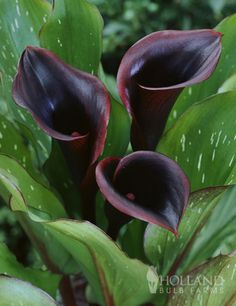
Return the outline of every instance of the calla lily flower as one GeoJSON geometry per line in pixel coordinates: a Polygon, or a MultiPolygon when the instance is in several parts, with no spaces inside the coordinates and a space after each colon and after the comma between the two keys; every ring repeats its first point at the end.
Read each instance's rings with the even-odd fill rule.
{"type": "Polygon", "coordinates": [[[17,104],[27,109],[32,115],[40,127],[49,135],[59,141],[74,178],[79,184],[85,175],[89,165],[93,164],[97,160],[103,149],[105,141],[110,110],[110,105],[109,96],[104,86],[96,77],[89,74],[73,68],[66,64],[51,52],[41,48],[31,47],[27,47],[23,53],[20,60],[17,74],[13,84],[13,98],[17,104]]]}
{"type": "Polygon", "coordinates": [[[110,158],[100,161],[96,169],[96,177],[98,185],[101,191],[108,203],[106,207],[107,216],[110,220],[108,232],[115,239],[121,226],[128,222],[130,217],[136,218],[144,221],[162,226],[177,235],[178,226],[182,215],[187,205],[189,193],[189,183],[187,178],[181,169],[174,161],[163,155],[158,153],[147,151],[139,151],[131,154],[123,158],[110,158]]]}
{"type": "Polygon", "coordinates": [[[214,70],[219,59],[221,48],[221,34],[212,30],[204,30],[178,31],[169,30],[152,33],[140,40],[129,49],[123,58],[120,65],[118,73],[118,88],[122,101],[132,117],[131,142],[134,150],[155,150],[159,140],[164,130],[168,116],[178,96],[184,87],[198,83],[208,78],[214,70]]]}

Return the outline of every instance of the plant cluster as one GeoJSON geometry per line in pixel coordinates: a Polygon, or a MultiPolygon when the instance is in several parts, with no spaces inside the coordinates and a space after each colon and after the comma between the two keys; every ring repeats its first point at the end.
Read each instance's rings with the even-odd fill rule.
{"type": "Polygon", "coordinates": [[[236,61],[234,56],[236,44],[236,15],[224,19],[215,29],[177,31],[169,30],[154,32],[137,41],[123,56],[117,74],[117,90],[104,72],[101,62],[103,20],[97,8],[86,0],[56,0],[52,5],[43,0],[1,0],[0,5],[0,34],[2,41],[0,60],[0,192],[2,200],[20,224],[44,263],[44,269],[27,268],[20,264],[4,243],[0,243],[0,304],[53,305],[60,303],[69,306],[85,303],[111,306],[168,305],[192,305],[221,306],[236,303],[235,286],[236,271],[235,240],[236,230],[235,226],[236,208],[234,204],[236,175],[236,122],[235,118],[236,104],[236,61]]]}

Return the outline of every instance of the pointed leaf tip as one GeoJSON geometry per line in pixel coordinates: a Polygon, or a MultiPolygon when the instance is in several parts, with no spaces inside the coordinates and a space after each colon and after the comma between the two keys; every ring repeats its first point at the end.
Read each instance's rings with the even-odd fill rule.
{"type": "Polygon", "coordinates": [[[162,134],[169,114],[178,96],[183,88],[200,82],[208,78],[214,70],[218,62],[221,51],[221,33],[211,30],[174,31],[168,30],[153,33],[145,37],[132,46],[126,53],[121,62],[118,73],[118,89],[122,100],[125,106],[132,116],[133,120],[131,135],[132,145],[135,150],[155,150],[157,144],[162,134]]]}
{"type": "Polygon", "coordinates": [[[113,218],[110,222],[112,236],[115,237],[120,227],[127,222],[127,216],[131,217],[162,226],[171,231],[176,235],[179,223],[188,201],[189,189],[188,179],[177,164],[165,156],[157,153],[145,151],[140,151],[131,154],[123,158],[108,158],[100,162],[96,169],[96,176],[98,185],[102,193],[108,202],[107,211],[108,217],[113,218]],[[118,219],[116,217],[113,207],[117,210],[118,219]]]}

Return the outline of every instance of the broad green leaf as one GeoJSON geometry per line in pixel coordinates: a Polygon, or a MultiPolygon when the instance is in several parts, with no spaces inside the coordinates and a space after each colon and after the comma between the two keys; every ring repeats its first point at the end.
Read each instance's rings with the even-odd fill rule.
{"type": "Polygon", "coordinates": [[[108,130],[107,135],[106,142],[104,150],[102,157],[103,158],[110,156],[122,156],[126,153],[127,149],[130,139],[130,129],[131,121],[127,111],[121,102],[116,88],[116,84],[113,78],[105,74],[105,73],[101,64],[99,67],[99,76],[102,81],[105,85],[110,93],[111,105],[111,114],[109,120],[108,130]]]}
{"type": "Polygon", "coordinates": [[[2,96],[1,89],[2,89],[1,86],[2,88],[1,79],[1,70],[0,72],[0,113],[5,116],[7,116],[8,111],[7,104],[5,100],[2,96]]]}
{"type": "Polygon", "coordinates": [[[118,102],[111,96],[111,107],[112,105],[108,128],[106,141],[103,153],[101,159],[109,156],[123,156],[126,152],[129,143],[130,137],[130,119],[128,114],[123,105],[118,102]]]}
{"type": "MultiPolygon", "coordinates": [[[[50,11],[50,6],[45,0],[18,0],[14,1],[4,0],[0,0],[0,39],[1,43],[0,52],[0,73],[1,77],[0,88],[1,103],[7,105],[8,113],[4,112],[6,115],[19,121],[26,125],[32,132],[39,145],[38,152],[43,162],[45,159],[44,152],[40,152],[45,149],[48,155],[50,148],[50,140],[48,136],[39,129],[30,115],[24,110],[15,104],[12,99],[11,93],[13,78],[16,73],[17,65],[19,59],[22,52],[27,45],[38,45],[38,33],[41,27],[45,22],[50,11]]],[[[2,105],[0,109],[2,110],[2,105]]]]}
{"type": "Polygon", "coordinates": [[[0,243],[0,274],[2,274],[20,279],[29,282],[45,291],[55,298],[56,292],[59,286],[60,276],[54,275],[47,271],[43,271],[27,267],[27,268],[18,262],[16,258],[8,249],[3,243],[0,243]]]}
{"type": "Polygon", "coordinates": [[[39,170],[40,163],[37,155],[36,154],[36,150],[34,150],[37,143],[33,138],[31,142],[30,136],[32,139],[32,134],[27,128],[7,120],[4,116],[0,115],[0,153],[8,155],[14,158],[35,178],[41,181],[45,181],[45,180],[39,170]],[[24,128],[24,131],[21,130],[24,128]],[[28,135],[28,137],[25,136],[28,135]]]}
{"type": "Polygon", "coordinates": [[[35,181],[18,162],[9,157],[4,155],[0,155],[0,182],[8,191],[11,195],[10,207],[14,211],[24,230],[36,247],[47,265],[54,271],[60,271],[69,272],[74,271],[77,267],[71,257],[65,249],[57,243],[43,227],[40,223],[33,222],[31,218],[37,220],[43,217],[48,220],[52,220],[60,218],[66,217],[65,211],[58,199],[48,188],[35,181]]]}
{"type": "Polygon", "coordinates": [[[235,186],[228,189],[217,205],[205,226],[203,228],[200,234],[197,238],[190,251],[185,258],[185,268],[193,267],[211,257],[220,254],[226,254],[232,252],[236,247],[236,208],[235,204],[236,190],[235,186]]]}
{"type": "Polygon", "coordinates": [[[8,188],[14,198],[15,198],[22,208],[22,211],[24,211],[26,206],[32,207],[33,210],[42,210],[47,214],[50,219],[58,218],[66,216],[65,211],[63,207],[55,195],[48,189],[34,180],[18,162],[11,158],[5,155],[0,155],[0,179],[7,189],[8,188]]]}
{"type": "Polygon", "coordinates": [[[12,198],[10,202],[10,206],[16,217],[29,238],[34,246],[38,252],[42,260],[50,271],[57,274],[74,274],[79,272],[79,266],[72,257],[70,253],[68,253],[64,246],[57,242],[54,238],[42,224],[38,222],[42,217],[48,220],[48,215],[44,212],[30,209],[24,213],[20,211],[19,204],[15,202],[15,198],[12,198]]]}
{"type": "Polygon", "coordinates": [[[57,220],[59,221],[45,223],[45,226],[54,236],[73,256],[80,266],[85,276],[88,280],[97,298],[97,303],[104,305],[129,306],[140,305],[143,303],[150,301],[151,297],[146,276],[149,267],[137,260],[128,258],[119,248],[107,235],[94,225],[88,222],[83,222],[68,220],[57,220]]]}
{"type": "Polygon", "coordinates": [[[177,238],[170,232],[163,228],[149,224],[146,230],[145,234],[144,247],[146,255],[153,265],[157,267],[157,271],[159,275],[165,276],[169,273],[182,272],[186,255],[190,251],[193,244],[202,228],[208,220],[216,206],[225,189],[221,187],[216,188],[210,188],[192,193],[189,203],[179,227],[179,237],[177,238]]]}
{"type": "Polygon", "coordinates": [[[168,127],[172,126],[177,119],[183,114],[185,110],[189,108],[192,104],[205,98],[211,95],[216,94],[218,90],[226,80],[236,73],[236,61],[235,57],[236,39],[236,34],[235,30],[236,26],[236,14],[228,17],[221,22],[215,29],[223,34],[222,39],[222,53],[217,67],[215,71],[211,77],[207,80],[197,85],[185,89],[178,99],[169,118],[168,127]]]}
{"type": "Polygon", "coordinates": [[[93,74],[97,74],[101,55],[102,45],[102,35],[103,23],[102,18],[97,8],[86,0],[55,0],[52,14],[41,32],[40,37],[41,45],[46,48],[52,51],[67,63],[75,67],[93,74]]]}
{"type": "Polygon", "coordinates": [[[147,224],[148,223],[135,219],[123,226],[120,232],[118,241],[122,249],[128,256],[132,258],[136,258],[144,262],[148,262],[144,252],[144,245],[143,247],[145,228],[146,230],[147,224]]]}
{"type": "Polygon", "coordinates": [[[19,306],[25,305],[28,306],[30,305],[35,306],[56,306],[57,304],[49,295],[40,289],[24,281],[14,278],[4,276],[0,276],[0,296],[1,306],[12,306],[10,305],[19,306]]]}
{"type": "Polygon", "coordinates": [[[52,238],[51,242],[56,248],[57,252],[61,252],[59,246],[61,246],[62,250],[66,250],[74,259],[77,263],[77,267],[81,269],[91,286],[98,303],[102,305],[130,306],[137,305],[150,301],[152,297],[149,291],[146,275],[149,267],[137,260],[128,258],[110,238],[96,226],[88,222],[62,219],[54,221],[48,221],[47,215],[33,211],[25,205],[23,210],[17,197],[12,205],[13,210],[18,210],[21,215],[25,214],[29,215],[26,221],[31,220],[31,229],[33,224],[41,226],[48,235],[52,238]],[[137,287],[140,290],[137,292],[137,287]],[[129,285],[127,288],[127,282],[129,285]]]}
{"type": "Polygon", "coordinates": [[[227,91],[236,90],[236,74],[234,74],[224,82],[218,90],[218,93],[226,92],[227,91]]]}
{"type": "Polygon", "coordinates": [[[179,306],[186,305],[197,306],[201,305],[208,306],[219,306],[236,305],[235,285],[236,279],[236,255],[233,254],[228,256],[219,256],[200,266],[183,277],[181,281],[182,283],[174,287],[173,293],[169,299],[168,306],[179,306]]]}
{"type": "Polygon", "coordinates": [[[194,105],[185,112],[168,132],[163,137],[158,147],[159,151],[173,159],[180,165],[187,175],[191,183],[191,187],[193,191],[199,189],[211,186],[219,186],[233,184],[236,182],[236,120],[235,116],[236,110],[236,92],[234,91],[215,95],[194,105]]]}

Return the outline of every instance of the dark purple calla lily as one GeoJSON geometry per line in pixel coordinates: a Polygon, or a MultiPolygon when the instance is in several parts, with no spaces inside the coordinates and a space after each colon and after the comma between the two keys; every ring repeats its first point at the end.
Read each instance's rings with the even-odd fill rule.
{"type": "Polygon", "coordinates": [[[106,211],[110,220],[109,234],[115,238],[120,227],[129,220],[128,216],[162,226],[176,234],[180,220],[188,201],[189,191],[189,185],[188,180],[183,172],[176,163],[164,155],[152,152],[144,151],[140,151],[131,154],[123,158],[108,158],[100,162],[96,169],[96,177],[99,188],[109,204],[106,207],[106,211]]]}
{"type": "Polygon", "coordinates": [[[31,47],[27,47],[20,59],[18,71],[13,84],[13,96],[16,103],[30,111],[40,127],[49,135],[59,141],[63,151],[71,169],[73,176],[76,182],[80,183],[86,172],[88,166],[94,163],[102,152],[105,141],[110,110],[110,103],[108,94],[102,83],[96,77],[73,68],[63,62],[59,58],[49,51],[41,48],[31,47]]]}
{"type": "Polygon", "coordinates": [[[153,33],[145,37],[132,46],[127,52],[123,58],[118,71],[118,89],[122,100],[125,106],[133,118],[131,134],[131,140],[134,150],[155,150],[157,144],[163,132],[167,119],[172,107],[181,91],[184,87],[189,86],[207,79],[213,72],[219,59],[221,48],[221,34],[215,31],[211,30],[174,31],[168,30],[153,33]]]}

